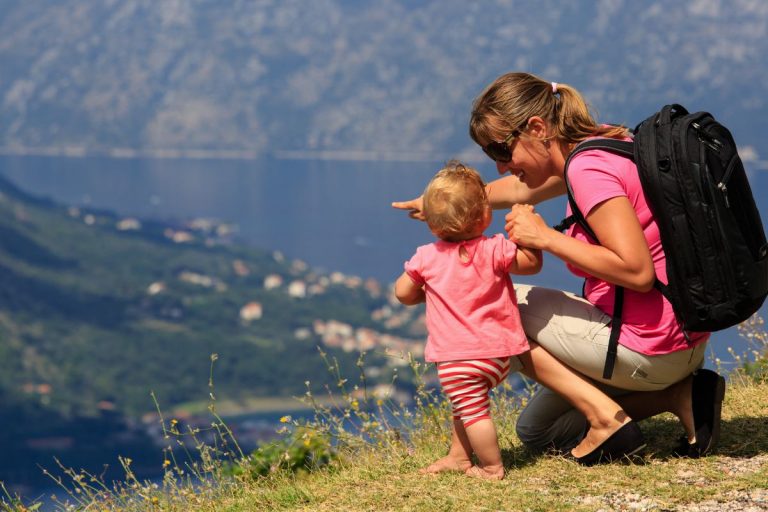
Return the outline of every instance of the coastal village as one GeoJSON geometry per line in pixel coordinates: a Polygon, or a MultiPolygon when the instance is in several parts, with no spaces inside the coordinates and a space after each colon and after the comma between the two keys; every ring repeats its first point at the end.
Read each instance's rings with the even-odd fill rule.
{"type": "MultiPolygon", "coordinates": [[[[270,273],[264,276],[261,287],[264,292],[285,294],[295,300],[305,300],[323,295],[338,286],[363,293],[381,305],[370,312],[370,323],[366,326],[352,325],[335,318],[315,318],[309,326],[295,329],[292,336],[297,340],[316,340],[319,347],[353,353],[363,352],[383,355],[383,366],[366,363],[365,374],[374,384],[367,391],[373,397],[407,404],[411,395],[380,378],[391,374],[393,369],[407,366],[412,358],[422,359],[426,332],[423,307],[406,308],[395,299],[391,285],[384,285],[372,278],[366,279],[337,272],[323,273],[311,270],[308,264],[298,259],[289,261],[281,252],[273,252],[271,258],[289,268],[288,274],[270,273]]],[[[180,227],[165,227],[162,233],[167,240],[175,244],[202,244],[209,247],[231,243],[237,230],[235,226],[209,219],[195,219],[180,227]]],[[[275,435],[277,425],[271,420],[235,421],[232,426],[239,442],[252,446],[275,435]]],[[[158,413],[147,413],[138,421],[126,420],[124,437],[149,435],[158,447],[168,443],[158,413]]],[[[67,211],[70,217],[78,219],[88,226],[104,226],[110,222],[116,231],[135,232],[143,229],[141,220],[131,217],[112,219],[71,207],[67,211]]],[[[254,299],[243,303],[231,312],[244,328],[255,328],[271,314],[269,301],[254,299]]],[[[175,281],[220,292],[229,288],[225,278],[184,268],[175,275],[175,281]]],[[[34,449],[65,449],[73,445],[73,439],[57,437],[28,439],[28,446],[34,449]]],[[[38,395],[41,402],[48,401],[52,391],[49,383],[26,382],[21,384],[22,391],[29,395],[38,395]]],[[[247,278],[258,271],[247,261],[234,258],[231,262],[232,275],[238,278],[247,278]]],[[[147,297],[155,297],[167,292],[176,283],[165,281],[155,281],[147,284],[145,292],[147,297]]],[[[178,413],[176,419],[193,428],[210,426],[210,418],[178,413]]],[[[97,405],[102,414],[111,414],[115,405],[106,399],[97,405]]],[[[163,314],[171,319],[182,317],[182,311],[167,311],[163,314]]],[[[247,415],[250,411],[244,410],[240,415],[247,415]]],[[[297,409],[303,405],[296,401],[297,409]]]]}

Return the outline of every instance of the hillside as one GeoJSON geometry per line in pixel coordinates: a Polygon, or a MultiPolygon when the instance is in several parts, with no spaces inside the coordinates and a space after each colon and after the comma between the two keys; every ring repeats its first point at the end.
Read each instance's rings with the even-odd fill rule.
{"type": "Polygon", "coordinates": [[[214,376],[217,393],[233,401],[246,397],[301,395],[308,380],[319,387],[333,379],[317,352],[321,346],[344,367],[354,368],[360,350],[377,349],[369,357],[372,384],[389,381],[396,358],[385,358],[380,351],[420,344],[419,309],[403,310],[392,304],[387,290],[378,282],[338,274],[320,275],[300,261],[287,261],[281,256],[241,246],[227,226],[199,219],[175,225],[117,217],[108,212],[79,210],[32,197],[0,179],[0,335],[0,393],[17,403],[32,402],[63,414],[91,414],[104,408],[133,415],[155,409],[148,393],[153,390],[164,407],[207,399],[211,354],[218,354],[214,376]]]}
{"type": "Polygon", "coordinates": [[[297,156],[328,151],[355,158],[412,158],[458,152],[471,145],[465,129],[471,100],[496,75],[516,68],[581,88],[607,122],[637,123],[664,102],[680,102],[694,109],[710,109],[732,127],[740,144],[754,146],[764,159],[768,151],[762,139],[768,107],[765,98],[768,7],[764,1],[722,0],[675,1],[497,0],[481,4],[436,0],[409,2],[401,0],[351,2],[346,0],[258,2],[232,2],[127,0],[96,2],[76,0],[0,1],[0,148],[6,152],[145,154],[235,155],[248,156],[272,152],[297,156]]]}

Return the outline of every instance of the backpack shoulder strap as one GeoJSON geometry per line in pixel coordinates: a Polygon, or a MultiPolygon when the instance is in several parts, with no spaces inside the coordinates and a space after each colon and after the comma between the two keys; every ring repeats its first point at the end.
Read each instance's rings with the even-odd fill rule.
{"type": "MultiPolygon", "coordinates": [[[[590,227],[575,201],[571,185],[567,177],[568,166],[573,157],[584,151],[598,149],[606,151],[635,160],[634,142],[612,139],[591,139],[581,143],[571,152],[566,161],[564,171],[564,179],[566,184],[568,200],[571,208],[572,215],[553,228],[562,231],[574,223],[578,223],[593,240],[600,243],[598,238],[590,227]]],[[[614,288],[614,305],[611,322],[611,329],[603,375],[604,380],[611,378],[617,356],[618,343],[622,322],[622,316],[624,292],[624,288],[617,285],[614,288]]]]}
{"type": "Polygon", "coordinates": [[[577,222],[592,239],[599,243],[599,241],[597,237],[589,226],[585,218],[575,202],[573,191],[567,176],[569,164],[574,157],[584,151],[596,149],[607,151],[630,159],[635,160],[634,146],[633,142],[614,139],[601,138],[599,139],[592,139],[579,143],[566,159],[564,171],[564,179],[567,190],[567,196],[570,206],[572,214],[553,228],[561,232],[577,222]]]}

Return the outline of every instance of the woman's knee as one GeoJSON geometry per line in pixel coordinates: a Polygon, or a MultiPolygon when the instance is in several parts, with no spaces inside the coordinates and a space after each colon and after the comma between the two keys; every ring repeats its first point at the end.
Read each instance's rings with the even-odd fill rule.
{"type": "Polygon", "coordinates": [[[555,417],[550,418],[542,417],[535,405],[536,400],[534,398],[534,407],[528,406],[521,411],[518,417],[515,427],[517,436],[522,443],[529,448],[542,450],[546,449],[547,445],[550,441],[552,424],[556,421],[555,417]]]}
{"type": "Polygon", "coordinates": [[[545,450],[547,443],[547,429],[535,424],[524,423],[518,420],[515,428],[517,436],[523,445],[529,448],[539,450],[545,450]]]}
{"type": "Polygon", "coordinates": [[[587,428],[586,418],[576,409],[571,409],[556,417],[544,418],[536,414],[527,414],[525,408],[521,413],[515,427],[517,438],[527,447],[536,451],[557,450],[566,450],[575,446],[583,436],[587,428]]]}

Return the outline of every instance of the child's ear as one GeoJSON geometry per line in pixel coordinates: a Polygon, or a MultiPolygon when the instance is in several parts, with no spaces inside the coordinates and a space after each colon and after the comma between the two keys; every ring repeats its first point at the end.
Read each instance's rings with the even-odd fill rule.
{"type": "Polygon", "coordinates": [[[486,208],[483,217],[479,220],[479,224],[481,227],[481,231],[485,231],[490,225],[492,221],[492,210],[489,204],[486,208]]]}

